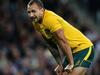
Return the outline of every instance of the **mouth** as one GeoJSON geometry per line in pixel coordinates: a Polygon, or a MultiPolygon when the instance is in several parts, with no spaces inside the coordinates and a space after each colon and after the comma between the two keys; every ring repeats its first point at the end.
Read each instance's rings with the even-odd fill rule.
{"type": "Polygon", "coordinates": [[[36,17],[31,17],[31,19],[30,17],[31,21],[36,22],[38,22],[38,18],[36,17]]]}
{"type": "Polygon", "coordinates": [[[30,19],[34,21],[35,18],[36,20],[36,17],[30,17],[30,19]]]}

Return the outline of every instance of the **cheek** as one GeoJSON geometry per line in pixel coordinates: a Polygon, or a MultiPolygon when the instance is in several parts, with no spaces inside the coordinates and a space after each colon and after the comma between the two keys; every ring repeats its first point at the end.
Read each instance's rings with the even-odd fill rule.
{"type": "Polygon", "coordinates": [[[40,11],[39,16],[42,17],[43,13],[42,15],[42,11],[40,11]]]}
{"type": "Polygon", "coordinates": [[[38,16],[36,17],[40,17],[41,15],[41,13],[39,12],[35,14],[38,16]]]}
{"type": "Polygon", "coordinates": [[[39,14],[38,11],[35,13],[33,14],[36,16],[40,15],[39,14]]]}
{"type": "Polygon", "coordinates": [[[30,16],[29,12],[27,15],[30,17],[30,16]]]}
{"type": "Polygon", "coordinates": [[[40,13],[37,13],[38,16],[40,16],[40,13]]]}
{"type": "Polygon", "coordinates": [[[40,10],[38,10],[38,16],[41,16],[42,15],[40,10]]]}

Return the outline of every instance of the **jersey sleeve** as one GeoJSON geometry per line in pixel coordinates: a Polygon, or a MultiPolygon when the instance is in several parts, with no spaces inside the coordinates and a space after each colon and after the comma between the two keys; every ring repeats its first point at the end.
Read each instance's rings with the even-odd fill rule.
{"type": "Polygon", "coordinates": [[[53,32],[57,31],[57,30],[62,28],[62,26],[58,18],[51,16],[49,17],[48,17],[46,21],[46,25],[47,27],[50,31],[50,32],[54,33],[53,32]]]}

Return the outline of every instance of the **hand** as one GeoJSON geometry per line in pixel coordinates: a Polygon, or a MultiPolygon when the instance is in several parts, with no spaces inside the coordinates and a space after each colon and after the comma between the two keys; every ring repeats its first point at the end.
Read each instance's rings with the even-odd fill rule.
{"type": "Polygon", "coordinates": [[[73,71],[72,70],[74,66],[74,64],[69,64],[63,69],[69,73],[73,71]]]}
{"type": "Polygon", "coordinates": [[[57,67],[55,69],[56,74],[58,75],[62,75],[63,71],[62,73],[63,67],[62,65],[57,65],[57,67]]]}

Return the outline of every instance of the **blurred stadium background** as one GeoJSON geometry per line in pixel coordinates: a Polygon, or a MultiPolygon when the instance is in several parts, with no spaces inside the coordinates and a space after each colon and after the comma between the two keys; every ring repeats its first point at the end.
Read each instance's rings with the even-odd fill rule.
{"type": "MultiPolygon", "coordinates": [[[[34,31],[31,22],[30,22],[26,12],[27,4],[30,1],[28,0],[0,0],[0,75],[56,75],[53,71],[54,67],[56,64],[56,63],[52,56],[45,45],[45,43],[38,32],[34,31]]],[[[100,9],[100,0],[42,0],[44,4],[45,8],[49,9],[55,12],[61,16],[66,20],[83,32],[94,44],[96,46],[94,47],[96,51],[100,50],[100,9]]]]}

